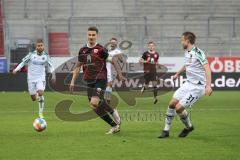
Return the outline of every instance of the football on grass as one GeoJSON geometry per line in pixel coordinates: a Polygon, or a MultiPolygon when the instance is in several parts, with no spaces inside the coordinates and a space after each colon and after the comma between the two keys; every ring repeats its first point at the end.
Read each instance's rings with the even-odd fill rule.
{"type": "Polygon", "coordinates": [[[33,123],[33,126],[36,131],[41,132],[46,129],[47,125],[46,121],[44,119],[40,118],[36,118],[33,123]]]}

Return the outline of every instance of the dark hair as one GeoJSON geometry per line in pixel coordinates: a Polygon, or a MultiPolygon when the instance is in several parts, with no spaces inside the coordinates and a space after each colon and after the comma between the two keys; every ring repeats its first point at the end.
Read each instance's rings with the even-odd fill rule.
{"type": "Polygon", "coordinates": [[[191,44],[195,44],[196,38],[195,34],[191,32],[185,32],[181,35],[184,36],[185,39],[188,39],[191,44]]]}
{"type": "Polygon", "coordinates": [[[88,31],[96,31],[97,35],[98,33],[98,28],[94,26],[92,26],[88,28],[88,31]]]}
{"type": "Polygon", "coordinates": [[[155,42],[154,41],[150,41],[146,44],[150,45],[148,44],[154,44],[155,46],[155,42]]]}
{"type": "Polygon", "coordinates": [[[111,41],[112,40],[118,41],[117,38],[113,37],[109,40],[111,41]]]}
{"type": "Polygon", "coordinates": [[[43,40],[44,39],[38,39],[37,38],[36,43],[44,43],[43,40]]]}

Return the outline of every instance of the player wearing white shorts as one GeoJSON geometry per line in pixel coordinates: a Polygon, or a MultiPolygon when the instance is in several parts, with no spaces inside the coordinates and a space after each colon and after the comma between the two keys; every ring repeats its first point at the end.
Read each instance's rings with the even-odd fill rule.
{"type": "Polygon", "coordinates": [[[178,78],[181,73],[186,72],[187,81],[175,92],[172,99],[169,104],[166,115],[165,126],[161,134],[158,138],[164,138],[169,137],[169,132],[171,123],[176,113],[178,114],[185,127],[179,135],[179,137],[186,137],[190,132],[194,130],[194,128],[190,120],[189,115],[186,109],[190,107],[204,95],[210,96],[212,92],[211,83],[211,71],[208,62],[207,58],[204,52],[194,45],[196,38],[195,34],[191,32],[184,32],[181,38],[181,42],[184,50],[186,50],[185,55],[185,65],[172,77],[174,81],[178,78]]]}
{"type": "MultiPolygon", "coordinates": [[[[107,81],[108,81],[104,96],[105,100],[110,104],[112,90],[112,86],[113,82],[116,78],[116,72],[111,62],[107,62],[106,64],[107,72],[107,81]]],[[[120,59],[118,60],[123,60],[123,54],[121,50],[121,49],[118,48],[118,40],[115,38],[111,38],[109,42],[111,47],[109,51],[108,50],[109,58],[113,58],[114,57],[120,59]]],[[[114,111],[112,115],[113,115],[114,119],[119,126],[121,124],[121,120],[118,112],[116,108],[114,108],[113,111],[114,111]]]]}
{"type": "MultiPolygon", "coordinates": [[[[22,62],[13,70],[13,74],[16,74],[23,66],[28,65],[28,69],[27,76],[29,95],[30,94],[32,101],[34,101],[38,100],[39,108],[39,116],[40,118],[44,118],[43,114],[44,106],[44,96],[43,96],[45,88],[46,82],[46,74],[45,67],[48,66],[50,72],[52,73],[54,72],[54,68],[52,64],[49,56],[44,50],[44,44],[43,42],[40,38],[36,43],[36,50],[30,53],[22,59],[22,62]]],[[[55,81],[55,75],[52,75],[52,80],[55,81]]]]}

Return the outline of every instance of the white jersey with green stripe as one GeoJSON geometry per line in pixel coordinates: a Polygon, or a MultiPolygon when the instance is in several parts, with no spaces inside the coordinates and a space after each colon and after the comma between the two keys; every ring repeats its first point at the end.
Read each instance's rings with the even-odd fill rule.
{"type": "MultiPolygon", "coordinates": [[[[109,62],[106,63],[107,73],[107,78],[108,82],[114,81],[113,80],[115,76],[115,72],[114,74],[115,69],[114,69],[112,64],[109,62]]],[[[122,54],[122,53],[121,49],[117,48],[116,48],[112,50],[109,50],[108,53],[110,58],[111,56],[111,58],[117,55],[122,54]]]]}
{"type": "Polygon", "coordinates": [[[196,47],[192,47],[194,48],[190,51],[186,51],[185,54],[185,59],[186,73],[187,81],[188,81],[194,84],[199,84],[204,85],[206,84],[206,80],[205,71],[203,66],[208,63],[207,57],[206,56],[204,52],[198,48],[196,47]]]}
{"type": "Polygon", "coordinates": [[[18,65],[21,67],[17,67],[18,69],[23,66],[26,65],[28,65],[28,82],[45,81],[46,79],[46,73],[45,69],[46,65],[48,67],[50,72],[52,73],[54,70],[53,66],[51,62],[51,60],[49,56],[46,52],[44,52],[41,54],[37,54],[37,51],[33,51],[35,52],[30,52],[28,55],[23,58],[21,63],[18,65]]]}

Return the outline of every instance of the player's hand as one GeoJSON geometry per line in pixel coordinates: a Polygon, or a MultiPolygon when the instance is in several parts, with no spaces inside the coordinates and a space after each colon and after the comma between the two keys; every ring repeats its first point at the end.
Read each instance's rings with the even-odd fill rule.
{"type": "Polygon", "coordinates": [[[55,73],[51,73],[51,83],[54,84],[56,83],[56,74],[55,73]]]}
{"type": "Polygon", "coordinates": [[[212,92],[212,90],[211,86],[207,85],[205,89],[205,95],[207,96],[211,96],[212,92]]]}
{"type": "Polygon", "coordinates": [[[112,89],[112,81],[108,82],[107,86],[111,87],[112,89]]]}
{"type": "Polygon", "coordinates": [[[141,58],[139,62],[142,64],[147,63],[149,62],[142,59],[141,58]]]}
{"type": "Polygon", "coordinates": [[[14,74],[17,74],[17,71],[13,70],[12,73],[12,74],[16,75],[14,74]]]}
{"type": "Polygon", "coordinates": [[[144,62],[141,58],[139,61],[142,65],[144,62]]]}
{"type": "Polygon", "coordinates": [[[172,76],[172,80],[176,80],[179,76],[177,73],[176,74],[172,76]]]}
{"type": "Polygon", "coordinates": [[[72,94],[74,90],[74,83],[71,83],[69,87],[70,93],[72,94]]]}

